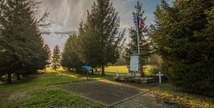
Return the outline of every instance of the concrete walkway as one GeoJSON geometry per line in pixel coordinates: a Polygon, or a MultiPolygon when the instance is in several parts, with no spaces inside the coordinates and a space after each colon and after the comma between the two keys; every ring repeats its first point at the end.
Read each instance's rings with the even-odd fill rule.
{"type": "Polygon", "coordinates": [[[149,84],[148,85],[129,83],[122,83],[113,81],[105,80],[102,80],[98,81],[93,81],[76,83],[66,84],[61,85],[57,87],[78,96],[94,101],[103,105],[107,107],[114,108],[172,108],[174,107],[169,107],[156,100],[155,96],[153,96],[151,92],[155,87],[157,85],[149,84]]]}
{"type": "Polygon", "coordinates": [[[154,96],[149,93],[143,94],[143,93],[133,98],[127,99],[124,101],[118,103],[110,107],[111,108],[173,108],[162,104],[161,102],[157,102],[157,101],[154,96]]]}

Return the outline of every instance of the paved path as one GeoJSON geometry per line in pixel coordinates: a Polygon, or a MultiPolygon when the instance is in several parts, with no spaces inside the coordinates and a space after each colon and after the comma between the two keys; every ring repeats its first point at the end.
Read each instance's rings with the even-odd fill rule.
{"type": "Polygon", "coordinates": [[[122,102],[116,104],[110,107],[113,108],[171,108],[173,107],[168,107],[164,105],[159,102],[157,102],[157,101],[154,96],[153,96],[149,93],[145,93],[147,94],[141,94],[133,98],[128,99],[122,102]]]}
{"type": "Polygon", "coordinates": [[[76,83],[66,84],[58,86],[59,88],[79,96],[96,102],[104,105],[105,106],[112,108],[174,108],[172,107],[168,107],[164,105],[159,102],[157,102],[155,98],[151,93],[152,89],[157,85],[148,84],[148,85],[137,84],[131,83],[131,84],[112,81],[107,80],[104,80],[100,81],[95,81],[76,83]]]}

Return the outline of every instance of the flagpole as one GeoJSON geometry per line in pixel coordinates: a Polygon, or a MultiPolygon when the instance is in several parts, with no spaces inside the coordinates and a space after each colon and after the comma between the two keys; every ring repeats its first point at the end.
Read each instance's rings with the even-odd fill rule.
{"type": "Polygon", "coordinates": [[[140,21],[137,15],[137,39],[138,43],[137,41],[138,45],[138,58],[139,56],[138,62],[139,66],[138,64],[139,68],[138,66],[138,72],[140,72],[140,75],[141,77],[144,76],[142,66],[142,62],[140,54],[140,41],[139,30],[139,26],[140,24],[139,23],[140,21]]]}
{"type": "Polygon", "coordinates": [[[138,53],[140,56],[140,44],[139,31],[139,19],[137,15],[137,37],[138,49],[138,53]]]}

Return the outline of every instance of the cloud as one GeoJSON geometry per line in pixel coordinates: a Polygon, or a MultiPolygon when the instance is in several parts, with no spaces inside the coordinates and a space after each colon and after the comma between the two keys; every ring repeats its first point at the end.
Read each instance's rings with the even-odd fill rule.
{"type": "Polygon", "coordinates": [[[41,5],[42,9],[40,9],[44,12],[46,10],[48,10],[49,14],[48,18],[48,22],[52,23],[50,27],[52,31],[72,31],[77,30],[77,28],[82,19],[84,21],[87,15],[87,10],[89,10],[94,0],[57,0],[44,0],[41,5]]]}
{"type": "MultiPolygon", "coordinates": [[[[51,23],[51,25],[47,30],[46,28],[47,31],[56,32],[60,32],[67,31],[65,32],[72,31],[77,31],[77,30],[82,19],[84,22],[87,16],[87,10],[91,10],[92,3],[96,1],[97,0],[36,0],[38,1],[42,1],[41,8],[41,13],[43,13],[46,9],[49,13],[49,15],[46,21],[51,23]]],[[[110,1],[113,3],[113,7],[117,10],[115,11],[118,12],[118,16],[120,17],[120,30],[126,28],[126,35],[128,35],[128,28],[130,28],[135,25],[133,25],[133,19],[132,12],[135,11],[134,6],[138,0],[112,0],[110,1]]],[[[160,3],[160,0],[143,0],[143,8],[145,11],[144,16],[148,16],[145,22],[147,26],[148,25],[153,22],[154,18],[153,12],[155,9],[157,4],[160,3]]],[[[62,45],[60,47],[62,48],[65,42],[65,40],[69,37],[66,35],[61,35],[53,34],[49,36],[43,36],[46,43],[52,48],[57,44],[58,44],[62,45]],[[66,37],[61,39],[60,37],[64,37],[62,36],[66,37]]],[[[168,0],[166,1],[170,2],[173,0],[168,0]]]]}

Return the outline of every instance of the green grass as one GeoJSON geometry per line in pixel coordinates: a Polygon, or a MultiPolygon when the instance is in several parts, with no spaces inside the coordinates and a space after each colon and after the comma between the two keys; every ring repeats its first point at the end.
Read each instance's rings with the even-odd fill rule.
{"type": "MultiPolygon", "coordinates": [[[[105,68],[105,72],[106,72],[113,75],[114,74],[115,76],[117,71],[122,75],[127,75],[128,73],[128,67],[126,66],[109,66],[105,68]]],[[[144,72],[146,76],[154,76],[155,75],[154,70],[157,69],[157,66],[153,65],[147,65],[142,68],[144,68],[144,72]]]]}
{"type": "MultiPolygon", "coordinates": [[[[56,88],[55,86],[58,85],[67,83],[82,82],[86,81],[86,74],[77,74],[73,73],[60,69],[56,71],[48,69],[46,72],[40,71],[39,70],[40,74],[31,75],[29,78],[22,79],[21,81],[13,81],[13,84],[8,84],[0,83],[0,108],[6,108],[29,107],[56,107],[71,108],[69,107],[86,108],[94,108],[105,107],[97,103],[79,97],[62,90],[56,88]]],[[[154,92],[160,100],[163,100],[177,103],[185,107],[214,108],[214,99],[212,98],[185,93],[180,91],[171,85],[169,84],[162,84],[155,89],[154,88],[154,92]]],[[[93,75],[89,74],[89,80],[101,80],[105,79],[109,80],[113,80],[113,77],[116,75],[115,70],[118,70],[123,77],[127,75],[126,69],[128,68],[125,66],[109,66],[106,70],[106,76],[99,75],[97,74],[93,75]]],[[[151,70],[156,66],[146,66],[144,72],[148,71],[149,74],[152,74],[151,70]]]]}
{"type": "Polygon", "coordinates": [[[82,81],[86,81],[86,78],[80,75],[76,74],[72,74],[67,72],[63,70],[56,71],[52,71],[52,72],[48,70],[48,72],[29,76],[29,78],[23,79],[20,81],[13,81],[13,84],[1,84],[0,87],[0,108],[6,108],[11,107],[9,108],[24,107],[54,107],[59,107],[68,108],[72,107],[77,108],[84,108],[105,107],[101,105],[96,103],[73,95],[61,90],[57,89],[54,88],[55,85],[78,82],[82,81]]]}
{"type": "Polygon", "coordinates": [[[105,68],[105,72],[111,72],[116,73],[117,71],[121,73],[126,73],[127,75],[128,71],[128,70],[127,66],[109,66],[105,68]]]}
{"type": "Polygon", "coordinates": [[[202,96],[200,95],[186,93],[181,91],[175,87],[170,84],[166,83],[168,84],[162,84],[155,89],[154,92],[159,99],[162,100],[169,102],[175,103],[185,108],[187,107],[187,108],[191,107],[192,108],[214,108],[214,98],[202,96]]]}
{"type": "Polygon", "coordinates": [[[94,103],[86,99],[83,99],[79,97],[73,95],[61,90],[55,89],[48,89],[43,91],[42,91],[38,93],[32,95],[29,99],[24,102],[23,103],[20,107],[25,107],[30,108],[34,107],[41,108],[51,108],[49,107],[55,108],[59,108],[61,107],[66,108],[64,107],[73,108],[99,108],[104,107],[96,103],[94,103]]]}

